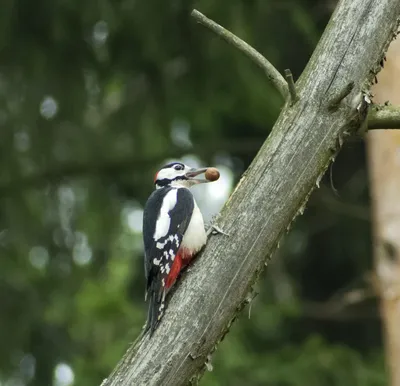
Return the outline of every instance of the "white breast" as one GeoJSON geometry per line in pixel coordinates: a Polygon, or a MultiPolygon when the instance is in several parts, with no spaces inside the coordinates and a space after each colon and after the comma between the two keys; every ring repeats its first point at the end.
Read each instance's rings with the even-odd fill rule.
{"type": "Polygon", "coordinates": [[[204,223],[202,215],[195,201],[194,204],[194,208],[191,220],[185,233],[182,242],[182,247],[189,249],[193,254],[196,253],[206,244],[207,238],[204,226],[204,223]]]}

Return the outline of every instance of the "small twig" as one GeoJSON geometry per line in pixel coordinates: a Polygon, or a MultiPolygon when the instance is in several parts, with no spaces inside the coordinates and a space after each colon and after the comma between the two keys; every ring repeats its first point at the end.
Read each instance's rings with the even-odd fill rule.
{"type": "Polygon", "coordinates": [[[291,100],[291,106],[293,106],[298,100],[299,99],[297,93],[294,81],[293,76],[290,69],[285,69],[284,74],[285,72],[285,77],[287,82],[290,96],[291,100]]]}
{"type": "Polygon", "coordinates": [[[368,116],[368,130],[389,129],[400,129],[400,106],[375,106],[370,109],[368,116]]]}
{"type": "Polygon", "coordinates": [[[288,87],[285,80],[279,72],[267,59],[251,46],[235,35],[210,19],[197,10],[192,10],[191,15],[196,21],[216,34],[230,44],[237,48],[261,68],[263,69],[268,79],[286,100],[289,93],[288,87]]]}
{"type": "MultiPolygon", "coordinates": [[[[197,10],[194,9],[190,15],[199,23],[216,34],[230,44],[238,49],[256,64],[263,69],[268,79],[285,99],[290,96],[292,105],[297,102],[298,98],[292,74],[289,69],[285,69],[285,79],[278,71],[264,56],[244,41],[197,10]]],[[[383,129],[400,129],[400,108],[386,106],[377,108],[371,109],[368,116],[368,130],[383,129]]],[[[330,103],[328,107],[331,111],[337,109],[341,101],[350,94],[354,87],[354,83],[350,82],[330,103]]]]}
{"type": "Polygon", "coordinates": [[[377,297],[377,291],[370,285],[369,287],[363,288],[352,289],[343,293],[339,293],[326,302],[309,302],[304,305],[303,311],[305,316],[319,319],[323,319],[337,321],[345,321],[357,318],[377,317],[376,313],[360,308],[359,306],[368,301],[377,297]]]}
{"type": "Polygon", "coordinates": [[[331,100],[327,108],[331,111],[334,111],[338,109],[341,101],[347,97],[351,92],[354,88],[355,85],[354,82],[351,82],[347,84],[343,90],[341,90],[339,94],[331,100]]]}
{"type": "Polygon", "coordinates": [[[363,205],[346,202],[339,198],[336,198],[330,194],[328,190],[321,190],[315,195],[315,199],[310,202],[310,206],[321,206],[325,209],[329,210],[330,212],[360,220],[369,222],[371,221],[368,209],[368,207],[363,205]]]}
{"type": "Polygon", "coordinates": [[[339,193],[335,186],[334,187],[333,172],[333,167],[334,163],[332,162],[330,165],[330,182],[331,188],[334,194],[338,197],[339,197],[339,193]]]}

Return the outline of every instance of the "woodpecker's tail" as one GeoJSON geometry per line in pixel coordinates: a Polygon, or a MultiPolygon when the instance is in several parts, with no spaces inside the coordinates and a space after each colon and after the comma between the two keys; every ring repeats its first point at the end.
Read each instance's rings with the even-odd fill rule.
{"type": "Polygon", "coordinates": [[[165,307],[165,290],[159,294],[152,288],[150,288],[149,295],[149,304],[148,313],[145,331],[146,332],[150,329],[150,337],[157,327],[164,313],[165,307]]]}

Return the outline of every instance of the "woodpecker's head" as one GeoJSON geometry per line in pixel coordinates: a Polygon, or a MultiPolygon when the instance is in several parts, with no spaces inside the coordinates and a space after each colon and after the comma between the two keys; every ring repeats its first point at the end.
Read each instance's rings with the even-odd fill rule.
{"type": "Polygon", "coordinates": [[[207,168],[192,168],[182,163],[178,162],[172,162],[163,166],[156,174],[154,180],[157,189],[168,186],[183,187],[189,188],[194,185],[197,184],[209,182],[206,178],[198,178],[199,175],[206,172],[207,168]]]}

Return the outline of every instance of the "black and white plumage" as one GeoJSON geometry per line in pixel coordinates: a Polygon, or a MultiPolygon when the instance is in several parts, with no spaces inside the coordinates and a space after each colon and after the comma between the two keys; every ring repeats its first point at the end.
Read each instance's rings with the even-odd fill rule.
{"type": "Polygon", "coordinates": [[[183,267],[188,264],[193,256],[205,245],[207,238],[202,215],[189,188],[193,185],[209,181],[197,177],[208,169],[195,169],[178,162],[173,162],[162,167],[156,175],[154,181],[157,188],[150,196],[144,208],[143,227],[143,236],[145,252],[146,297],[149,301],[149,307],[146,330],[150,329],[150,334],[154,332],[165,311],[165,296],[176,280],[183,267]]]}

